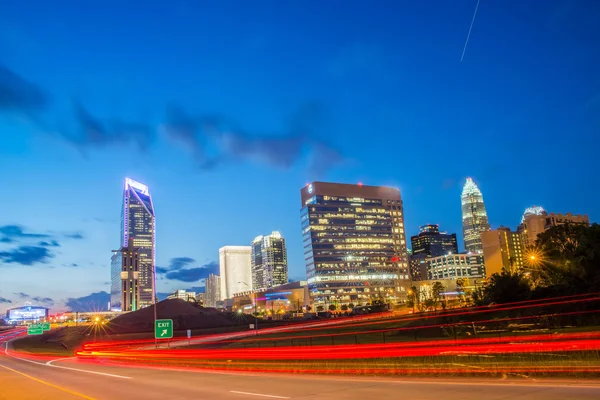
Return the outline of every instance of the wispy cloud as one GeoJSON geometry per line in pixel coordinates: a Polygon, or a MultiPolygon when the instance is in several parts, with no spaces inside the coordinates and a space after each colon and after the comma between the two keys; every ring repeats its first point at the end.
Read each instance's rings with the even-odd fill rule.
{"type": "Polygon", "coordinates": [[[0,297],[0,303],[12,303],[12,301],[3,297],[0,297]]]}
{"type": "Polygon", "coordinates": [[[110,300],[110,294],[104,291],[93,293],[89,295],[77,298],[69,298],[65,301],[65,305],[73,311],[85,312],[92,311],[106,311],[108,303],[110,300]]]}

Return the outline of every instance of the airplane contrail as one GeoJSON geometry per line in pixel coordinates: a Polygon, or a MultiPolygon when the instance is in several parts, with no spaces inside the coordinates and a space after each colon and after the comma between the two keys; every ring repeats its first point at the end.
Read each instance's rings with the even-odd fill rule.
{"type": "Polygon", "coordinates": [[[477,12],[479,6],[480,0],[478,0],[476,6],[473,16],[468,33],[464,46],[461,58],[461,63],[463,61],[466,50],[470,36],[474,22],[477,12]]]}

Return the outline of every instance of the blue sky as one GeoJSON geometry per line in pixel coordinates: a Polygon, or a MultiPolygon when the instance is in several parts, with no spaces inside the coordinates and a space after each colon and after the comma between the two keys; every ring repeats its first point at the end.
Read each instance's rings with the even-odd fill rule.
{"type": "Polygon", "coordinates": [[[95,292],[108,291],[110,251],[119,245],[119,219],[123,180],[126,175],[149,185],[157,212],[157,265],[189,270],[183,274],[160,275],[159,292],[200,285],[198,281],[184,282],[212,270],[220,246],[248,244],[256,235],[280,230],[287,239],[291,279],[305,277],[299,219],[300,189],[308,181],[322,180],[395,186],[401,188],[409,236],[425,223],[439,223],[442,229],[460,234],[460,188],[465,178],[472,175],[482,190],[492,226],[516,226],[525,207],[538,203],[550,211],[587,213],[594,222],[600,215],[598,177],[593,159],[597,152],[600,123],[600,4],[596,1],[481,1],[463,62],[459,62],[476,1],[238,1],[231,2],[171,1],[166,2],[66,1],[4,1],[0,16],[0,228],[0,310],[29,301],[46,304],[58,310],[95,292]]]}

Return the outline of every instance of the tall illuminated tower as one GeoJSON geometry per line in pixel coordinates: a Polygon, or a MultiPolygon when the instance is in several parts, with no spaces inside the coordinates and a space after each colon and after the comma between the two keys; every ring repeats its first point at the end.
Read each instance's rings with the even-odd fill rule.
{"type": "Polygon", "coordinates": [[[465,248],[466,252],[482,252],[482,246],[481,233],[490,230],[490,227],[482,194],[475,182],[471,178],[467,178],[466,182],[463,188],[461,197],[462,211],[462,217],[463,233],[465,248]]]}
{"type": "Polygon", "coordinates": [[[127,247],[132,239],[132,245],[136,248],[139,255],[139,299],[137,303],[139,308],[147,307],[153,304],[155,300],[155,213],[152,200],[148,186],[128,178],[125,181],[122,214],[122,224],[121,247],[127,247]]]}

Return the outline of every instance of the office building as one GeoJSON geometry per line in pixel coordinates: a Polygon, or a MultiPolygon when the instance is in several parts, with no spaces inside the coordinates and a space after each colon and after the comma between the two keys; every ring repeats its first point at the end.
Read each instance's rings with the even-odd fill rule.
{"type": "Polygon", "coordinates": [[[412,255],[424,254],[429,257],[435,257],[448,254],[457,254],[458,252],[456,233],[450,234],[443,232],[439,232],[439,225],[426,225],[420,227],[419,235],[411,236],[412,255]]]}
{"type": "Polygon", "coordinates": [[[196,299],[197,303],[201,305],[206,307],[206,292],[196,293],[196,299]]]}
{"type": "Polygon", "coordinates": [[[122,213],[122,221],[121,247],[127,246],[130,240],[131,240],[139,255],[139,301],[136,305],[137,309],[152,305],[155,299],[155,212],[148,186],[128,178],[126,178],[124,191],[122,213]]]}
{"type": "Polygon", "coordinates": [[[427,258],[425,263],[420,265],[426,269],[421,271],[421,276],[426,276],[425,280],[459,279],[460,278],[482,278],[485,276],[484,257],[480,254],[466,253],[460,254],[453,254],[427,258]]]}
{"type": "Polygon", "coordinates": [[[519,232],[512,232],[509,228],[501,227],[495,230],[486,231],[481,233],[481,237],[486,270],[486,275],[489,276],[495,273],[499,273],[503,270],[510,271],[519,271],[524,266],[525,250],[523,242],[523,235],[519,232]]]}
{"type": "Polygon", "coordinates": [[[252,278],[252,286],[254,290],[267,289],[288,283],[288,275],[287,254],[285,240],[278,231],[274,231],[269,235],[256,237],[252,242],[251,264],[252,278]]]}
{"type": "Polygon", "coordinates": [[[141,255],[138,248],[134,247],[133,242],[133,238],[128,238],[128,245],[118,250],[113,250],[113,255],[111,259],[111,286],[110,311],[137,311],[141,306],[140,263],[141,255]]]}
{"type": "Polygon", "coordinates": [[[489,231],[490,227],[482,194],[475,182],[471,178],[467,178],[466,182],[463,188],[461,196],[462,214],[462,222],[465,250],[468,252],[481,253],[482,249],[481,238],[481,232],[489,231]]]}
{"type": "Polygon", "coordinates": [[[181,299],[181,300],[194,302],[196,299],[196,292],[187,291],[182,289],[178,289],[180,290],[175,290],[174,292],[167,296],[167,299],[181,299]]]}
{"type": "Polygon", "coordinates": [[[216,307],[218,302],[221,300],[221,280],[219,275],[211,274],[206,278],[205,285],[205,294],[206,292],[205,301],[205,307],[216,307]]]}
{"type": "Polygon", "coordinates": [[[544,212],[544,213],[535,214],[526,212],[523,216],[522,222],[519,229],[523,236],[523,241],[525,246],[533,246],[539,234],[554,226],[565,224],[576,224],[588,226],[591,224],[590,223],[588,215],[575,215],[571,213],[564,214],[548,213],[544,212]]]}
{"type": "Polygon", "coordinates": [[[251,259],[251,246],[226,246],[219,249],[220,280],[221,290],[221,300],[232,299],[234,294],[250,290],[252,290],[251,259]]]}
{"type": "Polygon", "coordinates": [[[312,302],[316,304],[363,304],[376,300],[397,302],[405,299],[410,280],[404,226],[403,207],[399,189],[395,188],[318,182],[314,182],[301,189],[301,220],[308,286],[312,302]]]}
{"type": "Polygon", "coordinates": [[[251,314],[256,312],[274,318],[278,317],[282,318],[285,313],[292,312],[302,312],[307,310],[307,306],[310,305],[306,281],[296,281],[268,289],[257,290],[236,294],[233,299],[231,306],[232,311],[237,311],[241,309],[244,313],[251,314]]]}

